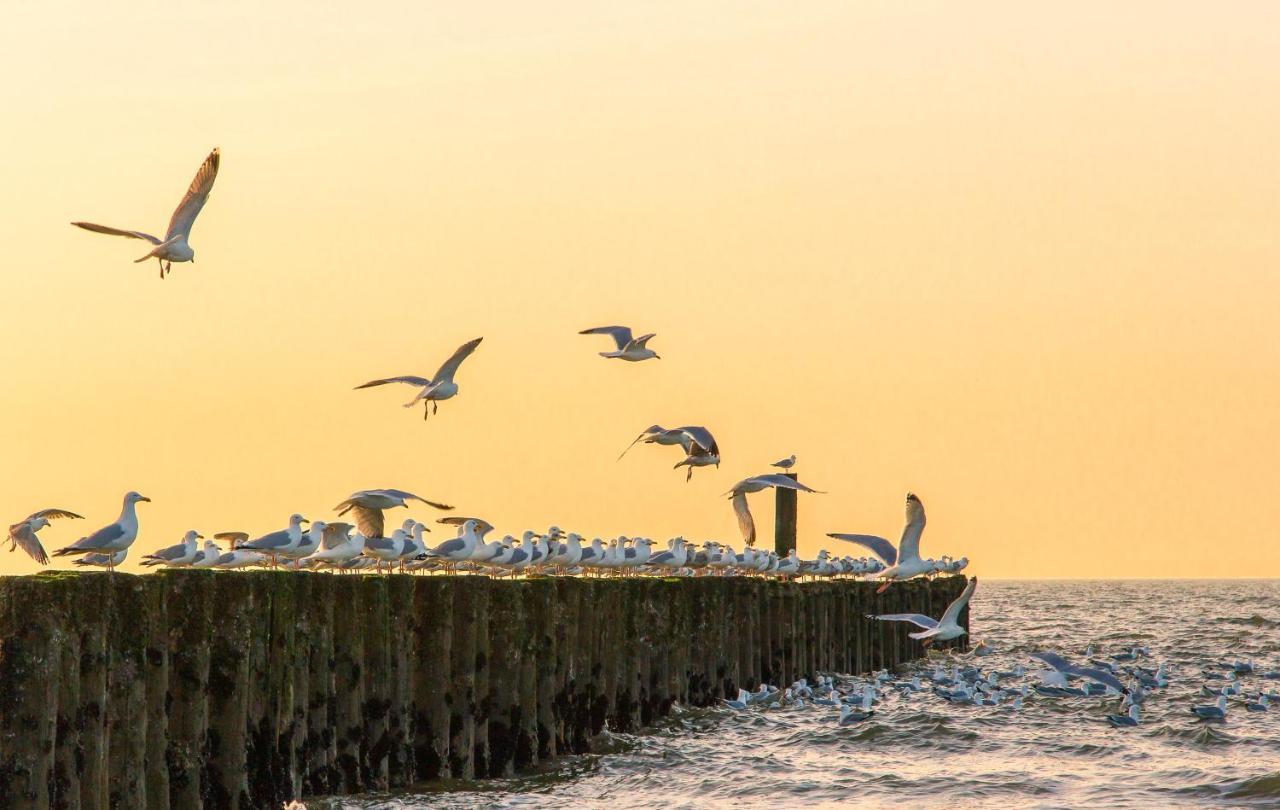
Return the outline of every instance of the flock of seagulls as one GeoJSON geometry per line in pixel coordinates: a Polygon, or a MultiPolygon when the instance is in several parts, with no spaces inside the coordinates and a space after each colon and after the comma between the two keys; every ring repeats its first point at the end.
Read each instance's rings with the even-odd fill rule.
{"type": "MultiPolygon", "coordinates": [[[[897,547],[875,535],[833,533],[828,536],[865,547],[875,557],[834,556],[824,549],[812,561],[755,550],[756,527],[748,505],[748,495],[770,488],[823,494],[799,482],[793,472],[798,459],[794,454],[771,463],[776,471],[739,480],[727,493],[741,534],[741,552],[721,542],[690,543],[678,536],[659,549],[646,537],[597,538],[588,543],[578,534],[524,532],[522,538],[485,539],[494,527],[481,519],[455,521],[457,535],[430,549],[421,539],[428,526],[413,519],[387,534],[383,512],[415,501],[443,511],[453,507],[397,489],[368,490],[355,493],[336,507],[338,518],[348,515],[351,522],[309,522],[295,513],[286,527],[255,538],[244,532],[222,532],[211,540],[192,530],[178,543],[145,556],[144,566],[235,568],[258,565],[356,570],[487,569],[498,571],[616,572],[651,571],[694,573],[700,570],[790,576],[876,576],[888,583],[913,577],[960,572],[968,563],[966,558],[923,559],[918,551],[925,513],[916,495],[907,495],[907,526],[897,547]]],[[[138,261],[156,258],[163,280],[175,263],[195,261],[191,230],[209,197],[220,168],[220,151],[215,147],[204,160],[172,216],[163,237],[81,221],[71,223],[88,231],[148,241],[154,247],[138,261]]],[[[459,394],[458,371],[484,340],[479,336],[459,346],[430,377],[407,375],[378,378],[356,386],[356,391],[400,383],[416,390],[406,409],[422,403],[424,420],[438,413],[438,404],[459,394]]],[[[117,521],[58,551],[53,556],[78,556],[77,564],[113,568],[121,563],[139,532],[135,504],[148,499],[131,492],[117,521]]],[[[720,467],[722,451],[711,430],[699,424],[668,428],[655,424],[641,432],[618,458],[638,444],[679,447],[683,454],[672,469],[684,468],[687,482],[697,468],[720,467]]],[[[627,325],[584,328],[579,334],[608,336],[614,350],[598,352],[603,358],[634,363],[661,358],[649,345],[657,333],[637,334],[627,325]]],[[[49,561],[36,534],[53,519],[81,517],[65,510],[45,509],[9,527],[10,550],[21,548],[43,565],[49,561]]],[[[942,628],[925,628],[940,639],[953,629],[943,621],[942,628]]]]}

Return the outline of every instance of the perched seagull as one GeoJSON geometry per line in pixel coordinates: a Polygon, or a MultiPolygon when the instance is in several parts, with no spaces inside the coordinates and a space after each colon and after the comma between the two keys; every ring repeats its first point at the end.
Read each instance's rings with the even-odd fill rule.
{"type": "Polygon", "coordinates": [[[394,489],[371,489],[354,493],[334,508],[340,517],[350,511],[354,511],[356,524],[362,534],[368,537],[382,537],[384,530],[384,510],[397,507],[409,508],[407,501],[416,500],[440,510],[452,510],[452,506],[434,502],[405,491],[394,489]]]}
{"type": "Polygon", "coordinates": [[[469,520],[474,520],[476,524],[477,533],[482,536],[492,531],[495,527],[486,520],[480,518],[461,516],[447,516],[437,519],[437,523],[457,527],[461,527],[469,520]]]}
{"type": "Polygon", "coordinates": [[[290,552],[297,550],[302,543],[304,532],[300,525],[309,521],[297,513],[291,515],[287,527],[246,542],[241,542],[238,547],[247,550],[261,552],[268,556],[273,565],[277,562],[277,555],[289,556],[290,552]]]}
{"type": "Polygon", "coordinates": [[[38,511],[17,523],[10,525],[7,538],[10,543],[10,553],[19,547],[40,565],[48,565],[48,557],[37,536],[38,531],[48,525],[52,519],[69,518],[84,519],[81,515],[62,509],[51,508],[38,511]]]}
{"type": "Polygon", "coordinates": [[[121,514],[116,521],[79,540],[75,543],[56,551],[53,556],[77,555],[92,552],[112,552],[127,548],[133,543],[137,536],[139,526],[135,506],[140,501],[150,502],[150,499],[132,491],[125,495],[121,514]]]}
{"type": "Polygon", "coordinates": [[[477,520],[469,519],[464,524],[461,532],[456,538],[442,542],[433,549],[427,552],[428,556],[444,558],[449,563],[455,563],[468,560],[474,552],[479,542],[477,534],[477,520]]]}
{"type": "Polygon", "coordinates": [[[646,343],[657,334],[650,333],[634,338],[630,327],[620,326],[604,326],[583,330],[578,334],[606,334],[612,337],[617,347],[616,351],[599,353],[603,358],[620,359],[630,362],[636,362],[652,359],[662,359],[652,350],[646,347],[646,343]]]}
{"type": "Polygon", "coordinates": [[[326,525],[323,531],[321,547],[306,558],[307,561],[322,562],[333,564],[346,562],[362,554],[365,542],[365,536],[359,532],[352,534],[352,524],[339,522],[326,525]]]}
{"type": "Polygon", "coordinates": [[[194,262],[195,253],[188,243],[193,224],[208,198],[219,168],[220,158],[219,149],[215,148],[204,161],[191,183],[186,194],[173,213],[164,240],[140,231],[124,230],[82,221],[71,222],[75,226],[98,233],[146,240],[155,246],[150,252],[134,262],[139,263],[155,257],[160,265],[160,278],[164,278],[171,268],[171,262],[194,262]]]}
{"type": "Polygon", "coordinates": [[[225,569],[233,569],[262,564],[268,561],[267,555],[260,552],[246,549],[242,546],[233,546],[230,551],[220,554],[214,564],[214,567],[225,569]]]}
{"type": "Polygon", "coordinates": [[[922,640],[925,647],[936,641],[947,641],[966,635],[967,631],[958,624],[959,615],[970,600],[976,588],[978,578],[972,577],[961,595],[948,605],[939,621],[920,614],[900,614],[872,615],[868,614],[868,618],[884,621],[903,621],[910,622],[924,629],[922,631],[909,633],[910,638],[922,640]]]}
{"type": "Polygon", "coordinates": [[[381,563],[388,563],[392,567],[403,558],[407,546],[412,544],[408,534],[402,527],[393,531],[391,536],[386,538],[378,537],[366,538],[364,549],[364,554],[377,561],[376,569],[381,570],[381,563]]]}
{"type": "Polygon", "coordinates": [[[826,536],[860,545],[870,550],[889,566],[878,575],[887,580],[876,592],[881,593],[894,581],[928,573],[934,569],[932,561],[921,559],[919,552],[920,539],[926,523],[925,511],[919,497],[909,492],[906,499],[906,523],[897,549],[887,540],[879,536],[856,534],[830,533],[826,536]]]}
{"type": "Polygon", "coordinates": [[[1055,653],[1049,652],[1037,652],[1031,654],[1031,657],[1039,659],[1048,665],[1055,671],[1064,675],[1082,677],[1113,688],[1119,692],[1128,694],[1128,690],[1125,686],[1115,675],[1103,670],[1075,665],[1055,653]]]}
{"type": "Polygon", "coordinates": [[[211,568],[216,566],[221,555],[221,549],[212,541],[206,540],[203,549],[197,553],[191,563],[190,567],[195,568],[211,568]]]}
{"type": "Polygon", "coordinates": [[[784,474],[765,474],[741,480],[728,492],[745,543],[750,546],[755,544],[755,525],[747,504],[746,495],[771,487],[790,489],[810,493],[825,494],[799,483],[784,474]]]}
{"type": "Polygon", "coordinates": [[[785,471],[789,471],[794,465],[796,461],[796,455],[792,454],[791,456],[772,463],[771,466],[779,468],[785,471]]]}
{"type": "Polygon", "coordinates": [[[435,413],[438,407],[438,401],[449,399],[456,395],[459,389],[453,378],[462,362],[472,354],[483,338],[477,338],[462,345],[453,354],[438,370],[432,379],[409,375],[375,380],[357,386],[355,390],[378,386],[390,383],[404,383],[421,389],[410,402],[406,403],[404,407],[409,408],[415,406],[418,401],[424,401],[424,420],[428,417],[428,407],[431,413],[435,413]]]}
{"type": "Polygon", "coordinates": [[[141,565],[149,567],[163,564],[167,567],[183,567],[191,565],[200,549],[196,541],[204,538],[195,530],[188,530],[180,543],[163,548],[151,554],[144,556],[141,565]]]}
{"type": "Polygon", "coordinates": [[[74,561],[73,564],[80,566],[89,566],[104,567],[113,572],[115,566],[123,562],[127,556],[128,550],[126,547],[117,551],[105,554],[99,553],[95,553],[87,554],[81,558],[74,561]]]}

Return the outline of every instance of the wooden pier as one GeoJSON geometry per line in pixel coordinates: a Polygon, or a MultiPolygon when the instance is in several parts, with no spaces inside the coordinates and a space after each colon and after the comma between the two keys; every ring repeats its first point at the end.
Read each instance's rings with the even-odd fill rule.
{"type": "Polygon", "coordinates": [[[0,579],[0,794],[5,808],[269,808],[305,796],[383,790],[441,777],[468,779],[507,776],[549,757],[588,750],[590,739],[604,729],[633,731],[666,714],[674,702],[700,707],[764,682],[782,686],[818,672],[861,673],[919,658],[923,651],[902,623],[872,623],[865,613],[916,612],[937,616],[964,586],[962,576],[902,583],[877,596],[871,583],[832,581],[798,583],[737,577],[589,579],[552,577],[501,582],[484,576],[344,576],[311,573],[187,571],[146,576],[66,573],[0,579]]]}

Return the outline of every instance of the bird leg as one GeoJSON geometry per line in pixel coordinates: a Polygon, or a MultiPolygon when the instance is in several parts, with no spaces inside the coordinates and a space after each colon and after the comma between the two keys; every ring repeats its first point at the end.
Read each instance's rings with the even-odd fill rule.
{"type": "Polygon", "coordinates": [[[433,416],[438,410],[438,401],[431,400],[432,406],[432,410],[433,416]]]}
{"type": "Polygon", "coordinates": [[[876,590],[876,594],[880,594],[884,592],[889,588],[892,583],[892,580],[887,580],[876,590]]]}
{"type": "Polygon", "coordinates": [[[157,257],[159,269],[160,278],[163,280],[165,276],[164,265],[163,260],[157,257]]]}
{"type": "Polygon", "coordinates": [[[429,400],[424,400],[424,421],[428,419],[429,414],[429,410],[430,402],[429,400]]]}

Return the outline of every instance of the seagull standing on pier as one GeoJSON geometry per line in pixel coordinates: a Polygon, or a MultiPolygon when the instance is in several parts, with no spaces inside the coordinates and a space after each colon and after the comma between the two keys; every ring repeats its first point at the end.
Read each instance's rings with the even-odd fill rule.
{"type": "Polygon", "coordinates": [[[906,621],[921,627],[923,631],[908,633],[910,638],[922,640],[925,647],[936,641],[942,642],[951,640],[967,634],[966,630],[958,624],[960,613],[970,600],[976,588],[978,578],[972,577],[961,595],[950,603],[939,621],[920,614],[896,614],[874,615],[868,614],[868,618],[883,621],[906,621]]]}
{"type": "Polygon", "coordinates": [[[860,545],[868,549],[890,566],[878,574],[887,581],[876,591],[881,594],[892,582],[931,572],[934,566],[932,561],[921,559],[919,552],[920,539],[926,523],[925,509],[916,494],[907,493],[905,509],[906,521],[897,549],[887,540],[879,536],[828,532],[827,536],[860,545]]]}
{"type": "Polygon", "coordinates": [[[407,501],[416,500],[440,510],[452,510],[452,506],[431,501],[411,493],[396,489],[371,489],[354,493],[334,508],[340,517],[350,511],[354,512],[355,522],[361,533],[368,537],[382,537],[384,532],[384,510],[399,507],[409,508],[407,501]]]}
{"type": "Polygon", "coordinates": [[[139,526],[135,507],[138,502],[149,502],[151,499],[132,491],[125,495],[121,513],[116,521],[79,540],[75,543],[56,551],[53,556],[79,555],[94,552],[107,553],[127,549],[137,537],[139,526]]]}
{"type": "Polygon", "coordinates": [[[772,487],[788,489],[817,494],[825,494],[820,491],[810,488],[783,474],[765,474],[741,480],[728,492],[745,544],[753,547],[756,537],[754,521],[747,504],[746,495],[772,487]]]}
{"type": "Polygon", "coordinates": [[[186,194],[172,215],[165,237],[161,239],[142,231],[124,230],[82,221],[71,222],[75,226],[98,233],[120,236],[148,241],[155,246],[150,252],[134,262],[139,263],[155,257],[160,265],[160,276],[162,280],[170,270],[173,262],[194,262],[195,253],[188,243],[193,224],[206,202],[217,175],[220,163],[220,152],[216,147],[208,156],[192,181],[186,194]]]}
{"type": "Polygon", "coordinates": [[[796,455],[792,454],[791,456],[772,463],[771,466],[779,468],[785,472],[790,470],[794,465],[796,461],[796,455]]]}
{"type": "Polygon", "coordinates": [[[113,572],[115,567],[123,562],[129,553],[127,547],[111,553],[93,553],[87,554],[73,562],[74,565],[83,566],[106,567],[109,572],[113,572]]]}
{"type": "Polygon", "coordinates": [[[304,532],[300,525],[309,521],[301,515],[296,513],[290,516],[288,524],[286,528],[241,543],[238,547],[246,550],[261,552],[269,557],[272,565],[276,565],[278,555],[287,556],[302,544],[304,532]]]}
{"type": "Polygon", "coordinates": [[[437,371],[434,377],[429,379],[410,375],[374,380],[358,386],[356,390],[392,383],[404,383],[421,389],[410,402],[406,403],[404,407],[409,408],[414,407],[419,400],[424,402],[424,421],[428,416],[428,411],[434,414],[438,408],[438,402],[454,397],[460,389],[453,379],[461,363],[473,353],[483,338],[476,338],[462,345],[454,353],[437,371]]]}
{"type": "Polygon", "coordinates": [[[190,565],[194,561],[199,549],[197,540],[204,538],[195,530],[188,530],[180,543],[163,548],[151,554],[144,556],[141,565],[149,567],[163,564],[167,567],[182,567],[190,565]]]}
{"type": "Polygon", "coordinates": [[[622,326],[603,326],[582,330],[579,334],[583,335],[608,334],[614,341],[618,350],[610,352],[599,352],[600,356],[612,359],[619,359],[631,362],[636,362],[652,359],[662,359],[655,352],[647,347],[647,342],[654,337],[657,333],[650,333],[633,338],[632,330],[628,327],[622,326]]]}
{"type": "Polygon", "coordinates": [[[40,565],[48,565],[48,556],[37,536],[39,530],[49,525],[51,520],[63,518],[83,519],[81,515],[65,510],[54,508],[39,510],[19,522],[9,526],[7,539],[10,543],[10,553],[19,547],[40,565]]]}

